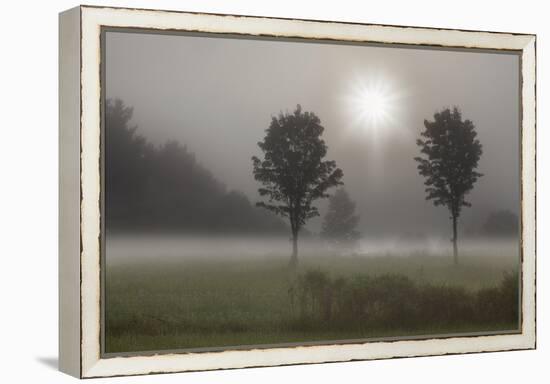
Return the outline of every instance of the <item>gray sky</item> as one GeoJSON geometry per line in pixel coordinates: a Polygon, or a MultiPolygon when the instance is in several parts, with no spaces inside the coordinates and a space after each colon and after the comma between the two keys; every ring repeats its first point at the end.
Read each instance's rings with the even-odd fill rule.
{"type": "MultiPolygon", "coordinates": [[[[411,48],[398,48],[225,38],[108,32],[106,42],[106,90],[108,98],[119,98],[134,109],[133,121],[142,135],[158,145],[172,138],[187,145],[201,163],[229,188],[243,191],[253,202],[258,199],[257,184],[252,175],[251,156],[260,154],[257,144],[264,136],[272,116],[282,111],[292,111],[297,104],[318,115],[325,129],[324,138],[329,148],[328,159],[333,159],[344,172],[344,183],[361,216],[360,230],[366,235],[417,233],[440,233],[449,237],[448,211],[425,200],[423,180],[418,174],[413,159],[419,152],[415,142],[423,128],[423,119],[432,120],[434,111],[457,104],[464,117],[473,121],[484,149],[478,170],[485,175],[477,183],[469,198],[474,207],[463,210],[462,225],[478,225],[490,211],[500,209],[519,210],[519,61],[518,55],[411,48]],[[384,96],[388,118],[382,118],[375,124],[369,119],[358,118],[365,94],[362,90],[384,96]]],[[[318,231],[321,220],[317,218],[307,225],[310,230],[318,231]]],[[[318,204],[323,215],[326,208],[325,201],[318,204]]]]}

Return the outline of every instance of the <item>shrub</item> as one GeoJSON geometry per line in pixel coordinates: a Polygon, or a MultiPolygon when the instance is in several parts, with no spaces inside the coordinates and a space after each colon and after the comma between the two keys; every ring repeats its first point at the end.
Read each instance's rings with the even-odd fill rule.
{"type": "Polygon", "coordinates": [[[340,277],[333,280],[326,272],[319,270],[310,270],[298,277],[289,290],[291,302],[298,303],[298,310],[299,321],[295,322],[301,330],[314,327],[332,328],[345,326],[363,329],[370,328],[383,329],[388,328],[405,330],[428,326],[435,329],[456,326],[478,324],[508,324],[518,321],[518,308],[519,288],[517,275],[506,275],[499,286],[482,289],[476,292],[469,291],[462,287],[424,284],[420,285],[403,275],[389,274],[374,276],[362,275],[347,279],[340,277]]]}

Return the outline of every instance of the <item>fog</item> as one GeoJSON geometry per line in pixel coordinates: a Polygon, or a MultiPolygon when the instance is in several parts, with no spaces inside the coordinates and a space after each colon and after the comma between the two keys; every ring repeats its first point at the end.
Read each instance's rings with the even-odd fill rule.
{"type": "MultiPolygon", "coordinates": [[[[107,265],[146,262],[162,263],[174,261],[213,260],[246,260],[279,259],[287,261],[291,250],[291,244],[288,237],[236,236],[191,236],[157,235],[144,236],[128,235],[118,235],[108,237],[107,248],[107,265]]],[[[362,239],[357,247],[352,250],[336,249],[314,238],[300,240],[300,258],[333,257],[404,257],[415,256],[445,258],[452,259],[452,248],[449,241],[445,241],[440,238],[412,239],[405,239],[394,237],[375,237],[362,239]]],[[[516,238],[467,238],[460,243],[460,254],[496,260],[507,260],[515,265],[519,259],[519,246],[516,238]]]]}
{"type": "MultiPolygon", "coordinates": [[[[327,158],[335,161],[345,174],[343,180],[361,218],[358,230],[362,233],[361,252],[367,254],[400,251],[404,243],[391,240],[411,233],[432,239],[407,243],[405,248],[421,247],[432,250],[450,249],[450,224],[448,211],[425,200],[423,180],[418,174],[413,157],[419,155],[415,140],[423,128],[423,119],[432,120],[434,112],[455,105],[462,109],[463,117],[474,121],[483,150],[478,170],[484,174],[468,197],[473,207],[464,209],[459,224],[462,232],[479,228],[491,211],[508,210],[519,214],[519,55],[512,54],[450,50],[350,45],[157,34],[107,32],[106,37],[106,96],[110,99],[120,99],[133,109],[132,123],[137,126],[137,132],[156,146],[173,139],[185,146],[195,155],[196,159],[230,190],[240,191],[253,203],[260,200],[252,173],[251,156],[260,154],[257,144],[264,136],[272,116],[282,111],[292,111],[297,104],[318,115],[325,130],[323,137],[329,148],[327,158]],[[379,83],[388,88],[393,96],[390,117],[374,127],[356,117],[353,107],[357,85],[371,82],[379,83]]],[[[158,253],[170,257],[171,253],[218,254],[221,248],[226,254],[287,255],[288,238],[267,241],[257,237],[208,242],[207,247],[201,237],[146,242],[142,236],[134,238],[125,251],[117,251],[122,243],[112,236],[108,245],[109,255],[158,253]]],[[[328,202],[324,200],[317,204],[322,216],[307,223],[306,230],[317,233],[328,202]]],[[[300,249],[308,250],[307,241],[301,241],[300,249]]]]}

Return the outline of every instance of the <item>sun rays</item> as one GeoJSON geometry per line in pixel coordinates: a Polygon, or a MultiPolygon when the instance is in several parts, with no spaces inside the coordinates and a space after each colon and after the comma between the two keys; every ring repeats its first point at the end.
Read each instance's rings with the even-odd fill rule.
{"type": "Polygon", "coordinates": [[[401,100],[403,97],[403,90],[399,89],[393,80],[384,75],[380,74],[375,76],[374,75],[367,78],[356,78],[353,83],[347,97],[346,97],[353,127],[359,129],[372,135],[378,135],[395,127],[403,108],[401,100]]]}

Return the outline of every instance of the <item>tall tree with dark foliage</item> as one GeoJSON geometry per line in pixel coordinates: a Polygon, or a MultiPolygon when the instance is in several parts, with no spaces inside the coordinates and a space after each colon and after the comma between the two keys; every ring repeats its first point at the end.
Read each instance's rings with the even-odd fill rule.
{"type": "Polygon", "coordinates": [[[329,197],[327,193],[328,189],[343,184],[341,180],[343,176],[342,170],[336,167],[336,161],[323,160],[327,153],[327,146],[321,137],[324,130],[319,118],[313,112],[303,112],[299,104],[293,113],[280,113],[277,117],[273,117],[264,139],[258,145],[263,153],[263,159],[252,156],[254,178],[264,186],[258,189],[260,195],[267,198],[268,202],[258,202],[257,205],[289,219],[293,245],[290,266],[296,267],[298,260],[298,233],[307,220],[319,215],[318,209],[312,204],[318,199],[329,197]]]}
{"type": "Polygon", "coordinates": [[[469,120],[462,120],[461,112],[455,106],[452,111],[448,108],[434,114],[434,121],[424,120],[425,129],[421,134],[421,138],[417,139],[417,144],[420,148],[421,156],[413,158],[419,163],[417,167],[420,174],[425,177],[425,190],[427,194],[426,199],[433,200],[434,206],[445,206],[449,211],[452,222],[453,238],[452,237],[454,263],[458,265],[457,232],[457,221],[461,213],[462,207],[468,207],[472,205],[466,199],[466,195],[473,189],[474,185],[483,174],[476,172],[482,152],[482,146],[477,138],[477,134],[473,122],[469,120]]]}

